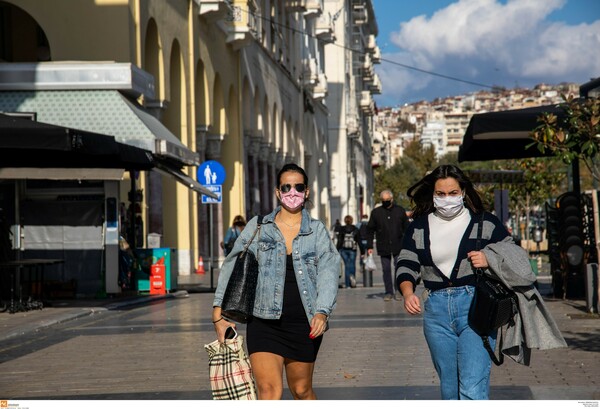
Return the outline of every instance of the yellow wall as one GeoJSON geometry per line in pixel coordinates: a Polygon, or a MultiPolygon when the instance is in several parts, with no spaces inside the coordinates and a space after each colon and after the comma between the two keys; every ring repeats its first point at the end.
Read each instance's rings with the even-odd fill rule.
{"type": "Polygon", "coordinates": [[[95,0],[54,0],[50,1],[30,0],[8,0],[7,2],[15,5],[23,9],[37,21],[43,29],[49,41],[53,60],[77,60],[126,62],[131,60],[133,49],[133,44],[129,29],[130,25],[130,9],[127,0],[117,1],[95,0]]]}

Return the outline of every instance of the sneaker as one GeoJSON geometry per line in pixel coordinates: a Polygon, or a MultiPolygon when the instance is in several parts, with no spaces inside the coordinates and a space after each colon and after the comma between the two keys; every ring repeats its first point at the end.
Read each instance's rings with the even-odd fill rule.
{"type": "Polygon", "coordinates": [[[384,299],[383,297],[384,301],[391,301],[393,297],[391,294],[385,294],[384,299]]]}
{"type": "Polygon", "coordinates": [[[396,294],[395,292],[394,298],[395,300],[400,301],[403,299],[401,293],[397,292],[396,294]]]}
{"type": "Polygon", "coordinates": [[[350,287],[352,288],[356,288],[356,280],[354,275],[351,275],[350,278],[350,287]]]}

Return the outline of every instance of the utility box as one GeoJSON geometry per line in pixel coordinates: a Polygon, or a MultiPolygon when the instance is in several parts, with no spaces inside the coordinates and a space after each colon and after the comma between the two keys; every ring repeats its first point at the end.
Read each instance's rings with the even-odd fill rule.
{"type": "Polygon", "coordinates": [[[158,233],[149,233],[147,236],[147,247],[151,249],[160,248],[161,248],[161,235],[158,233]]]}

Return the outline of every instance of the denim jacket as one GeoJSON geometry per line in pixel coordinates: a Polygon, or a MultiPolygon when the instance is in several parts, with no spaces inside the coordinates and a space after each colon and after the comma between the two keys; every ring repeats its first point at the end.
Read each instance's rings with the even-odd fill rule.
{"type": "MultiPolygon", "coordinates": [[[[309,322],[317,312],[329,316],[334,308],[336,303],[341,262],[341,258],[330,237],[327,229],[321,221],[311,218],[307,210],[302,210],[302,218],[299,232],[292,244],[292,254],[294,269],[302,302],[309,322]]],[[[274,211],[264,217],[262,227],[250,245],[248,250],[256,255],[259,263],[259,274],[253,316],[265,319],[279,319],[282,313],[287,251],[284,237],[274,221],[276,214],[282,209],[278,206],[274,211]]],[[[234,247],[223,263],[218,280],[213,306],[220,306],[237,257],[256,230],[258,217],[254,217],[248,223],[235,243],[234,247]]]]}

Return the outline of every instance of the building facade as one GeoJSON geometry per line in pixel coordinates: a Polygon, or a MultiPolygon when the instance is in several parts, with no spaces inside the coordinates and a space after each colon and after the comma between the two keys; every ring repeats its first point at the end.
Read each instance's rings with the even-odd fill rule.
{"type": "Polygon", "coordinates": [[[380,62],[380,50],[376,43],[378,29],[372,2],[368,0],[325,0],[325,13],[331,24],[336,44],[328,47],[325,57],[329,92],[327,103],[330,112],[328,138],[331,155],[331,218],[341,220],[347,215],[352,215],[357,222],[362,214],[369,214],[373,206],[373,175],[372,156],[374,135],[373,118],[376,110],[373,95],[381,93],[381,84],[378,76],[374,71],[373,65],[380,62]]]}
{"type": "MultiPolygon", "coordinates": [[[[371,67],[379,52],[373,40],[378,31],[370,1],[282,0],[98,0],[91,2],[20,0],[0,1],[5,41],[0,49],[0,59],[7,72],[19,72],[18,64],[29,64],[30,76],[15,84],[11,74],[4,75],[0,99],[7,100],[17,92],[29,92],[22,102],[1,105],[6,112],[39,111],[38,121],[112,135],[121,142],[136,145],[145,139],[157,165],[152,171],[130,172],[112,183],[111,194],[119,198],[119,231],[138,247],[146,247],[149,235],[160,238],[160,247],[175,249],[173,267],[180,283],[208,283],[208,276],[194,275],[200,256],[211,272],[218,267],[223,256],[218,244],[235,215],[250,217],[270,211],[275,204],[276,171],[287,161],[304,166],[311,180],[311,214],[329,224],[338,211],[357,215],[367,207],[372,184],[370,135],[374,105],[371,94],[381,89],[371,67]],[[197,175],[207,161],[216,161],[224,168],[224,179],[208,190],[197,175]],[[337,36],[348,46],[356,43],[361,51],[329,55],[335,48],[331,43],[337,36]],[[115,124],[114,101],[118,101],[137,116],[115,124]],[[55,73],[67,67],[62,83],[39,82],[39,72],[55,73]],[[39,103],[49,93],[67,98],[70,104],[39,103]],[[103,94],[111,97],[93,113],[79,108],[93,106],[103,94]],[[130,81],[124,85],[109,73],[116,69],[130,81]],[[333,8],[345,24],[333,25],[333,8]],[[82,76],[88,79],[74,86],[68,81],[82,76]],[[218,200],[204,200],[213,191],[220,192],[218,200]],[[327,64],[340,64],[341,70],[328,71],[327,64]],[[343,111],[337,112],[339,98],[344,100],[343,111]],[[348,182],[342,190],[333,191],[333,187],[348,182]],[[93,77],[99,70],[105,73],[100,79],[93,77]],[[137,81],[143,81],[143,91],[137,81]]],[[[28,175],[19,181],[5,180],[1,183],[27,183],[28,175]]],[[[119,292],[113,285],[107,292],[119,292]]]]}

